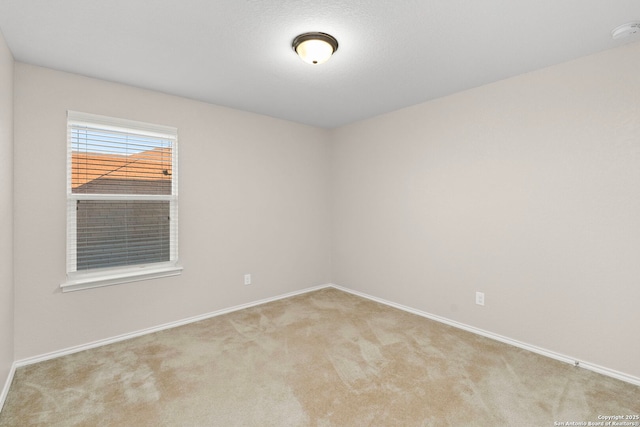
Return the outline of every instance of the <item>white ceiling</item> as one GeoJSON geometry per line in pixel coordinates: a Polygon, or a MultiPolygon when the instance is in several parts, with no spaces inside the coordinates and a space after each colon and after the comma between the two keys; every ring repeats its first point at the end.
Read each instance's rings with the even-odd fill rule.
{"type": "Polygon", "coordinates": [[[269,0],[0,0],[0,27],[8,45],[18,61],[150,89],[307,124],[331,128],[614,47],[640,39],[640,35],[614,41],[609,32],[618,25],[640,19],[640,0],[269,0]],[[291,49],[292,38],[310,30],[330,33],[339,40],[339,50],[327,63],[314,66],[302,62],[291,49]]]}

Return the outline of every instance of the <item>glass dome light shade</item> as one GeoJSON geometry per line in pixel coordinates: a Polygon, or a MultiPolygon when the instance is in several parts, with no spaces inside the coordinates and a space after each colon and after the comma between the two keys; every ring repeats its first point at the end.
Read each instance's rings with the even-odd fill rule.
{"type": "Polygon", "coordinates": [[[310,64],[320,64],[327,61],[337,49],[337,41],[330,35],[323,33],[306,33],[294,38],[293,47],[302,60],[310,64]]]}

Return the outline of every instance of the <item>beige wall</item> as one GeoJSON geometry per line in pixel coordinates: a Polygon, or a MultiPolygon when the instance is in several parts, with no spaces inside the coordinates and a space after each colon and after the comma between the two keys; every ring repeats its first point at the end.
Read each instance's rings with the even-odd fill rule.
{"type": "MultiPolygon", "coordinates": [[[[636,340],[640,295],[640,148],[640,42],[614,50],[447,97],[331,131],[327,131],[157,93],[22,64],[15,66],[15,358],[21,359],[328,282],[335,283],[631,375],[640,376],[640,341],[636,340]],[[180,139],[180,257],[185,268],[182,276],[62,294],[58,286],[65,278],[65,111],[70,109],[179,127],[180,139]],[[486,307],[474,305],[475,290],[486,292],[486,307]],[[253,273],[254,285],[242,286],[242,274],[253,273]]],[[[0,197],[11,199],[11,186],[1,182],[0,197]]],[[[3,133],[1,150],[11,152],[10,136],[3,133]]],[[[2,330],[2,346],[13,332],[2,330]]],[[[10,106],[0,121],[10,123],[10,106]]]]}
{"type": "Polygon", "coordinates": [[[4,384],[14,360],[14,326],[13,269],[13,128],[13,80],[14,60],[0,32],[0,392],[4,384]]]}
{"type": "Polygon", "coordinates": [[[426,103],[335,130],[332,134],[332,274],[334,283],[592,363],[640,377],[640,306],[640,42],[426,103]],[[486,306],[474,305],[475,291],[486,292],[486,306]]]}
{"type": "Polygon", "coordinates": [[[15,352],[17,360],[69,347],[329,282],[330,277],[327,134],[324,130],[166,95],[18,63],[15,69],[15,338],[15,352]],[[180,201],[180,258],[185,271],[181,276],[61,294],[59,286],[65,279],[65,227],[66,109],[174,126],[179,129],[180,201]],[[243,286],[243,273],[253,274],[253,285],[243,286]]]}

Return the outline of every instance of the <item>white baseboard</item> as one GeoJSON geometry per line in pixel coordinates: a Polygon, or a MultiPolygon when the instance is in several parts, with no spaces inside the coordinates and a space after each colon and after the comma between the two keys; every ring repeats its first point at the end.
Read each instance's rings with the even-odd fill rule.
{"type": "Polygon", "coordinates": [[[14,362],[11,367],[10,370],[9,374],[5,382],[4,386],[0,395],[0,411],[3,411],[2,410],[15,374],[16,369],[18,365],[14,362]]]}
{"type": "Polygon", "coordinates": [[[552,351],[503,336],[458,322],[406,306],[392,302],[357,291],[334,284],[330,284],[329,286],[342,291],[411,313],[479,335],[504,343],[526,350],[560,361],[570,364],[636,385],[640,386],[640,378],[584,361],[552,351]]]}
{"type": "Polygon", "coordinates": [[[90,349],[126,340],[148,334],[196,322],[240,310],[295,296],[329,287],[332,285],[325,284],[268,298],[200,315],[187,318],[153,327],[148,328],[84,344],[63,349],[40,355],[16,361],[13,367],[21,367],[90,349]]]}
{"type": "Polygon", "coordinates": [[[28,358],[14,362],[8,379],[0,396],[0,411],[3,404],[16,368],[94,348],[122,341],[144,335],[180,326],[259,305],[330,287],[423,317],[501,342],[557,360],[574,365],[611,377],[636,385],[640,386],[640,378],[584,361],[579,361],[572,357],[519,341],[416,309],[389,301],[334,284],[325,284],[296,291],[200,315],[121,335],[28,358]]]}

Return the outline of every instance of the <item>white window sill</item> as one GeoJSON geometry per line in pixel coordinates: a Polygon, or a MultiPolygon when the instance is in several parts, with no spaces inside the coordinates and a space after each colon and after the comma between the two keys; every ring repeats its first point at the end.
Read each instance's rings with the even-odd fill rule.
{"type": "Polygon", "coordinates": [[[164,266],[142,267],[136,267],[123,269],[86,273],[75,273],[68,275],[68,280],[60,285],[62,292],[67,292],[126,283],[172,276],[180,275],[184,267],[174,265],[164,266]]]}

